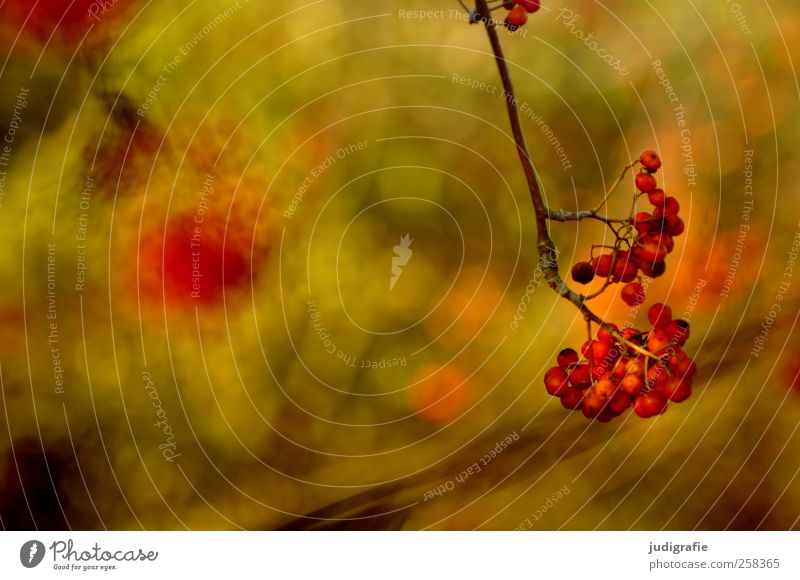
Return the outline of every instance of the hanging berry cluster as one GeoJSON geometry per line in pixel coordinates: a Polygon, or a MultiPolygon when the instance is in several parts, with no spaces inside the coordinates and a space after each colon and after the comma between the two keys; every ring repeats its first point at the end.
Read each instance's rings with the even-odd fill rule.
{"type": "Polygon", "coordinates": [[[546,372],[544,380],[547,391],[560,399],[565,408],[582,411],[587,418],[608,421],[632,407],[639,417],[651,417],[665,412],[669,402],[681,402],[690,396],[696,365],[682,348],[689,336],[689,323],[684,320],[673,320],[671,309],[663,304],[656,304],[648,310],[650,329],[620,328],[603,320],[590,309],[587,303],[616,283],[625,284],[620,293],[624,303],[638,308],[646,299],[642,276],[654,279],[665,273],[666,257],[674,248],[674,237],[682,234],[686,226],[679,216],[680,204],[659,188],[654,175],[662,166],[657,152],[647,150],[625,168],[597,207],[581,211],[553,210],[544,200],[525,140],[511,76],[491,13],[499,8],[509,11],[504,24],[511,32],[526,24],[529,14],[540,10],[540,0],[475,0],[475,10],[470,12],[470,23],[484,23],[504,90],[509,120],[535,212],[539,266],[549,287],[580,310],[587,322],[588,338],[581,349],[581,355],[569,348],[562,350],[557,357],[557,364],[546,372]],[[590,294],[581,294],[568,287],[560,276],[557,261],[558,251],[548,231],[548,222],[578,221],[592,218],[603,222],[614,234],[614,245],[593,246],[589,260],[575,264],[571,271],[574,282],[587,285],[597,277],[606,279],[600,289],[590,294]],[[600,213],[612,193],[623,181],[627,172],[638,167],[630,216],[622,219],[609,218],[600,213]],[[652,206],[652,211],[636,213],[637,201],[645,195],[652,206]],[[593,336],[592,324],[597,325],[599,331],[593,336]]]}
{"type": "MultiPolygon", "coordinates": [[[[649,309],[648,318],[652,327],[645,331],[632,328],[620,329],[611,323],[603,325],[592,339],[589,321],[589,338],[581,349],[582,359],[574,349],[565,349],[558,355],[557,364],[545,373],[545,387],[550,394],[559,397],[565,408],[582,411],[587,418],[609,421],[632,406],[639,417],[651,417],[665,412],[669,401],[681,402],[690,396],[695,364],[682,349],[689,335],[689,323],[683,320],[673,320],[670,307],[657,303],[649,309]]],[[[571,272],[573,280],[582,284],[590,283],[596,276],[607,279],[601,289],[585,299],[596,297],[612,283],[625,283],[620,296],[627,305],[638,307],[644,302],[645,292],[640,273],[652,278],[662,275],[666,269],[665,258],[674,248],[673,237],[683,233],[685,226],[678,214],[680,207],[678,201],[658,188],[654,175],[662,165],[656,152],[648,150],[623,171],[619,184],[628,170],[641,164],[641,171],[636,174],[633,217],[621,220],[603,219],[615,235],[616,241],[611,250],[592,258],[590,262],[577,262],[571,272]],[[644,195],[653,207],[651,212],[635,213],[636,201],[644,195]]],[[[597,217],[597,211],[587,213],[586,217],[597,217]]]]}
{"type": "Polygon", "coordinates": [[[663,304],[654,304],[647,314],[652,327],[645,332],[631,327],[621,331],[613,324],[601,328],[594,339],[587,340],[582,347],[583,359],[572,348],[562,349],[557,358],[557,364],[545,373],[545,385],[549,394],[559,397],[565,409],[581,410],[586,417],[606,422],[623,413],[632,406],[637,415],[644,418],[655,416],[666,411],[669,401],[680,402],[688,398],[692,391],[692,379],[697,366],[682,349],[689,335],[689,324],[683,320],[672,320],[671,309],[663,304]]]}
{"type": "Polygon", "coordinates": [[[493,10],[501,7],[509,11],[503,24],[512,32],[526,24],[528,18],[528,14],[537,12],[541,6],[540,0],[502,0],[501,4],[490,8],[493,10]]]}
{"type": "MultiPolygon", "coordinates": [[[[635,197],[646,196],[653,208],[651,212],[640,212],[629,220],[607,220],[617,239],[613,247],[594,246],[593,251],[599,247],[612,250],[592,258],[590,262],[579,262],[574,265],[571,272],[573,280],[581,284],[587,284],[597,276],[608,279],[603,289],[611,283],[626,283],[622,291],[622,298],[629,306],[638,306],[644,299],[643,286],[635,281],[641,273],[652,278],[660,277],[666,270],[665,258],[674,248],[674,237],[683,233],[685,229],[684,221],[678,216],[680,205],[676,198],[666,195],[664,191],[658,188],[654,174],[661,166],[661,160],[655,151],[647,150],[642,153],[638,162],[643,168],[635,177],[635,185],[639,193],[635,197]],[[615,229],[612,225],[614,221],[620,222],[622,227],[615,229]]],[[[635,166],[637,162],[625,169],[635,166]]]]}

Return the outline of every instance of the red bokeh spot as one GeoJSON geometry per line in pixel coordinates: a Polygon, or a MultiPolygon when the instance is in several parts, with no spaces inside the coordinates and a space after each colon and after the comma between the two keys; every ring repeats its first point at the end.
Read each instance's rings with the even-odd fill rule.
{"type": "Polygon", "coordinates": [[[205,219],[201,222],[196,222],[196,216],[184,216],[168,222],[166,235],[161,227],[144,235],[140,245],[139,258],[140,291],[144,300],[151,303],[165,299],[168,307],[186,307],[219,303],[237,290],[249,288],[251,277],[251,254],[249,240],[245,239],[237,226],[229,225],[227,240],[225,224],[205,219]]]}
{"type": "Polygon", "coordinates": [[[95,26],[90,36],[100,37],[109,29],[116,18],[131,4],[130,0],[37,0],[7,0],[3,6],[3,19],[7,25],[15,28],[24,37],[34,38],[43,42],[52,37],[56,40],[63,40],[71,44],[76,44],[81,41],[90,29],[95,26]],[[98,33],[94,34],[95,29],[98,33]]]}

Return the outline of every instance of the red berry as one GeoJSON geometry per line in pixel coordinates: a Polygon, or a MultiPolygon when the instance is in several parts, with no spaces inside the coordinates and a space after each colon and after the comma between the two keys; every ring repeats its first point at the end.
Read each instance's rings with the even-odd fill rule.
{"type": "Polygon", "coordinates": [[[634,219],[634,225],[637,231],[641,234],[647,233],[657,229],[655,222],[651,213],[645,212],[637,213],[634,219]]]}
{"type": "Polygon", "coordinates": [[[572,388],[568,388],[561,398],[561,403],[566,409],[577,410],[581,408],[584,395],[583,391],[572,388]]]}
{"type": "Polygon", "coordinates": [[[671,236],[677,236],[682,234],[685,230],[685,225],[682,219],[677,214],[665,214],[663,218],[664,225],[663,232],[671,236]]]}
{"type": "Polygon", "coordinates": [[[568,376],[570,384],[576,389],[583,390],[589,388],[591,385],[591,379],[588,365],[584,364],[575,366],[570,372],[568,376]]]}
{"type": "Polygon", "coordinates": [[[623,301],[631,307],[638,306],[645,300],[645,292],[643,286],[637,282],[625,284],[622,290],[621,295],[623,301]]]}
{"type": "Polygon", "coordinates": [[[661,236],[651,233],[641,236],[637,241],[633,252],[636,259],[640,264],[647,262],[651,263],[663,261],[669,252],[669,246],[668,241],[671,242],[671,238],[662,240],[661,236]]]}
{"type": "Polygon", "coordinates": [[[617,252],[612,271],[612,281],[627,283],[633,281],[638,273],[638,267],[634,262],[631,256],[628,252],[617,252]]]}
{"type": "Polygon", "coordinates": [[[540,8],[540,0],[514,0],[515,3],[521,5],[528,13],[532,13],[537,12],[540,8]]]}
{"type": "Polygon", "coordinates": [[[661,326],[665,325],[672,320],[672,312],[670,307],[662,303],[652,305],[648,312],[648,321],[654,326],[661,326]]]}
{"type": "Polygon", "coordinates": [[[665,201],[665,192],[661,189],[657,188],[648,193],[648,199],[650,203],[658,208],[663,208],[665,201]]]}
{"type": "Polygon", "coordinates": [[[616,384],[609,379],[602,379],[597,382],[594,388],[595,392],[604,400],[608,400],[617,392],[618,388],[616,384]]]}
{"type": "Polygon", "coordinates": [[[595,275],[595,270],[590,263],[585,261],[576,263],[571,270],[571,274],[574,281],[582,284],[586,284],[592,281],[595,275]]]}
{"type": "Polygon", "coordinates": [[[521,5],[517,5],[510,11],[505,20],[505,24],[511,31],[515,30],[526,23],[528,18],[527,11],[521,5]]]}
{"type": "Polygon", "coordinates": [[[567,378],[562,369],[558,367],[553,367],[546,372],[544,380],[547,392],[554,396],[563,396],[569,387],[567,380],[567,378]]]}
{"type": "Polygon", "coordinates": [[[678,213],[680,209],[680,205],[678,201],[675,197],[665,197],[664,203],[663,210],[664,215],[673,215],[678,213]]]}
{"type": "Polygon", "coordinates": [[[644,387],[644,381],[641,375],[635,374],[629,374],[621,380],[620,386],[623,392],[632,397],[639,395],[644,387]]]}
{"type": "Polygon", "coordinates": [[[596,340],[592,342],[592,347],[591,352],[593,361],[597,364],[603,363],[605,361],[608,367],[608,361],[614,360],[618,352],[612,343],[604,340],[596,340]]]}
{"type": "MultiPolygon", "coordinates": [[[[599,330],[597,335],[599,340],[610,342],[614,342],[616,340],[612,334],[604,327],[601,326],[599,330]]],[[[614,323],[609,323],[608,325],[614,332],[619,333],[619,328],[614,323]]]]}
{"type": "Polygon", "coordinates": [[[592,388],[587,394],[583,401],[583,405],[582,410],[584,415],[588,418],[594,418],[601,412],[605,404],[605,400],[598,395],[596,391],[592,388]]]}
{"type": "Polygon", "coordinates": [[[691,379],[681,379],[678,377],[671,377],[668,381],[663,384],[659,390],[672,401],[677,403],[685,400],[691,396],[692,390],[691,388],[692,384],[691,379]]]}
{"type": "Polygon", "coordinates": [[[640,156],[640,161],[645,168],[650,172],[656,172],[661,166],[661,160],[659,156],[655,151],[649,150],[644,150],[640,156]]]}
{"type": "Polygon", "coordinates": [[[510,10],[509,11],[513,9],[516,3],[515,0],[504,0],[503,2],[503,6],[506,10],[510,10]]]}
{"type": "Polygon", "coordinates": [[[647,343],[648,345],[648,350],[655,353],[664,349],[670,345],[672,341],[667,335],[658,328],[655,329],[649,334],[647,343]]]}
{"type": "Polygon", "coordinates": [[[593,267],[596,274],[601,277],[608,277],[611,273],[613,258],[613,254],[607,253],[593,259],[591,264],[593,267]]]}
{"type": "Polygon", "coordinates": [[[606,409],[617,415],[619,415],[630,407],[631,402],[631,398],[622,392],[616,392],[607,403],[606,409]]]}
{"type": "Polygon", "coordinates": [[[639,263],[639,267],[644,274],[652,278],[656,278],[662,275],[666,270],[666,265],[663,261],[651,262],[645,261],[639,263]]]}
{"type": "Polygon", "coordinates": [[[635,399],[634,410],[636,414],[643,418],[651,417],[665,412],[668,404],[667,398],[661,393],[657,391],[651,391],[645,394],[640,395],[635,399]]]}
{"type": "Polygon", "coordinates": [[[557,360],[558,365],[562,370],[566,370],[569,365],[577,363],[579,360],[579,355],[575,350],[570,348],[563,349],[558,355],[557,360]]]}
{"type": "Polygon", "coordinates": [[[636,175],[635,180],[635,185],[641,192],[648,193],[652,191],[657,188],[657,183],[654,177],[650,174],[645,172],[641,172],[636,175]]]}

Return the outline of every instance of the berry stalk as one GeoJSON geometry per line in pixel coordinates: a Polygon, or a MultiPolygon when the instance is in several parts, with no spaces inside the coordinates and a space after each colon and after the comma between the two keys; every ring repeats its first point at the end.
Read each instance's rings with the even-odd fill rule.
{"type": "MultiPolygon", "coordinates": [[[[639,347],[626,339],[585,305],[585,297],[569,288],[561,277],[558,268],[556,247],[549,234],[548,220],[556,216],[568,219],[582,219],[582,217],[567,217],[565,211],[554,212],[545,205],[523,132],[519,115],[516,96],[507,63],[491,12],[486,0],[476,0],[476,8],[477,20],[483,23],[487,33],[506,97],[505,102],[514,140],[523,170],[534,209],[537,233],[537,245],[540,269],[548,286],[579,309],[585,318],[610,332],[616,338],[635,350],[639,347]]],[[[586,217],[596,217],[599,209],[588,211],[586,217]]],[[[619,178],[619,182],[624,177],[627,168],[619,178]]]]}

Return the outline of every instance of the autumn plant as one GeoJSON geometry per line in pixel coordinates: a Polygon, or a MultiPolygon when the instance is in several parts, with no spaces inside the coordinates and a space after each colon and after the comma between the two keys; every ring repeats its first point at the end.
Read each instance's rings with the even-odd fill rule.
{"type": "Polygon", "coordinates": [[[657,186],[656,175],[662,164],[657,152],[647,150],[625,167],[597,207],[579,211],[554,210],[545,204],[521,127],[516,97],[498,33],[500,26],[513,32],[526,24],[529,15],[540,10],[540,0],[476,0],[474,10],[469,10],[470,22],[481,24],[487,32],[506,97],[505,101],[514,139],[534,208],[540,269],[548,286],[579,309],[587,324],[588,337],[579,352],[571,348],[562,349],[557,358],[557,364],[546,372],[544,380],[548,393],[559,398],[565,408],[582,412],[588,418],[606,422],[632,408],[639,417],[652,417],[665,412],[669,402],[681,402],[690,396],[696,365],[682,348],[689,336],[689,322],[673,319],[671,309],[665,304],[654,304],[648,308],[649,328],[620,327],[601,318],[587,305],[615,284],[624,284],[619,295],[627,305],[638,308],[645,303],[647,282],[659,277],[666,271],[666,259],[674,246],[673,238],[684,233],[684,221],[679,217],[680,203],[657,186]],[[571,270],[571,279],[582,286],[602,277],[603,283],[597,291],[584,294],[569,288],[559,273],[556,247],[549,234],[549,222],[572,222],[586,219],[599,220],[610,230],[613,243],[593,245],[587,260],[576,263],[571,270]],[[631,213],[625,217],[613,218],[603,213],[609,198],[626,180],[629,172],[633,173],[631,213]],[[637,211],[637,207],[645,198],[650,211],[637,211]],[[494,11],[505,11],[502,22],[493,16],[494,11]]]}

